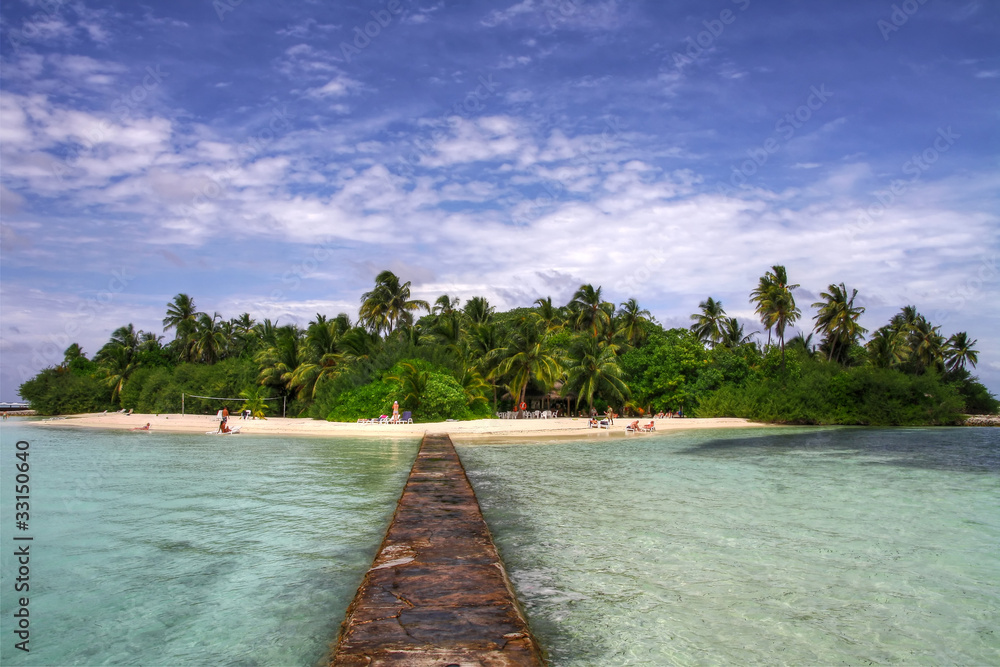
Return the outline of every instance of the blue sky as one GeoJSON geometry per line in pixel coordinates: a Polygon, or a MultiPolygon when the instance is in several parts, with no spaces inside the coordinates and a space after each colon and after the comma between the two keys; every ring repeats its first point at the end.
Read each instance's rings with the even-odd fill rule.
{"type": "Polygon", "coordinates": [[[949,334],[968,330],[980,352],[979,375],[995,393],[1000,392],[1000,131],[1000,4],[989,2],[889,2],[526,0],[519,2],[352,2],[229,0],[110,2],[7,0],[0,8],[0,169],[2,356],[0,399],[12,399],[24,378],[59,361],[70,341],[92,354],[123,323],[158,332],[167,302],[180,291],[192,294],[199,309],[233,318],[243,312],[304,325],[317,313],[356,315],[360,296],[384,267],[411,281],[417,297],[484,295],[501,309],[528,305],[543,295],[564,303],[582,282],[601,286],[616,303],[634,296],[665,325],[685,326],[700,301],[711,295],[753,328],[749,292],[772,263],[787,266],[808,329],[818,293],[840,281],[860,291],[864,327],[874,330],[911,303],[949,334]]]}

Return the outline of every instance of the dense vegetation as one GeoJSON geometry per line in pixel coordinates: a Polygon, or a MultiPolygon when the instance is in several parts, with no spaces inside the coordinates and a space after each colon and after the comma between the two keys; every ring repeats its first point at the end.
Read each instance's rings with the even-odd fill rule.
{"type": "Polygon", "coordinates": [[[175,337],[164,345],[163,336],[125,325],[89,360],[74,343],[59,366],[46,369],[21,386],[21,394],[42,414],[89,412],[122,407],[150,413],[179,412],[182,406],[189,413],[215,412],[223,403],[190,395],[241,397],[248,401],[227,406],[273,416],[287,403],[289,415],[346,421],[389,413],[394,399],[418,421],[482,418],[520,404],[604,411],[607,406],[632,415],[682,410],[689,416],[733,416],[781,423],[897,425],[957,423],[963,413],[995,413],[1000,405],[968,371],[978,362],[975,344],[963,331],[948,337],[909,305],[865,341],[856,291],[830,284],[814,307],[814,333],[786,340],[786,330],[802,317],[784,267],[773,266],[749,295],[767,335],[758,341],[711,296],[700,304],[690,329],[664,329],[633,298],[617,306],[604,300],[601,288],[582,284],[569,303],[558,307],[545,297],[531,306],[498,313],[482,296],[464,302],[444,294],[432,304],[411,298],[409,285],[387,270],[378,275],[373,290],[363,294],[357,323],[342,313],[331,319],[319,314],[305,329],[242,315],[230,320],[198,311],[190,296],[181,293],[168,305],[162,329],[175,337]]]}

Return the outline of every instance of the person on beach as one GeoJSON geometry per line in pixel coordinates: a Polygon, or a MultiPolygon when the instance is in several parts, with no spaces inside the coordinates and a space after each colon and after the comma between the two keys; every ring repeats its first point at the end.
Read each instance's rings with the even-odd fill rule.
{"type": "Polygon", "coordinates": [[[392,408],[392,417],[391,419],[392,423],[398,423],[400,415],[399,414],[399,406],[398,401],[394,401],[392,408]]]}
{"type": "Polygon", "coordinates": [[[609,426],[614,424],[613,420],[614,414],[613,409],[610,405],[606,411],[606,420],[609,422],[609,426]]]}
{"type": "Polygon", "coordinates": [[[150,423],[147,422],[146,426],[133,428],[130,430],[140,430],[149,431],[150,429],[150,423]]]}
{"type": "Polygon", "coordinates": [[[227,424],[229,414],[228,409],[225,405],[222,411],[222,418],[220,422],[219,428],[219,432],[228,432],[228,427],[226,427],[226,422],[227,424]]]}

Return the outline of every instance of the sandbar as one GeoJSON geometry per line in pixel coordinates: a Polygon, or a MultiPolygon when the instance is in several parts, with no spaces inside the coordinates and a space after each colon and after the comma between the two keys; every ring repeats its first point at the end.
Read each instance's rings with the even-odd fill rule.
{"type": "MultiPolygon", "coordinates": [[[[304,418],[270,418],[263,420],[246,420],[231,416],[229,422],[231,428],[240,427],[240,434],[226,437],[239,437],[255,435],[309,437],[365,437],[419,439],[426,433],[448,433],[456,442],[537,439],[593,438],[617,436],[639,437],[652,435],[647,433],[626,433],[625,428],[635,418],[618,418],[609,429],[591,429],[586,418],[563,417],[548,419],[490,419],[408,424],[366,424],[334,422],[304,418]]],[[[215,415],[145,414],[96,413],[49,418],[31,423],[45,427],[95,428],[117,430],[132,430],[150,423],[150,432],[202,434],[217,430],[219,422],[215,415]]],[[[735,418],[670,418],[655,420],[656,433],[696,429],[722,429],[768,427],[772,425],[735,418]]],[[[639,421],[645,425],[649,419],[639,421]]]]}

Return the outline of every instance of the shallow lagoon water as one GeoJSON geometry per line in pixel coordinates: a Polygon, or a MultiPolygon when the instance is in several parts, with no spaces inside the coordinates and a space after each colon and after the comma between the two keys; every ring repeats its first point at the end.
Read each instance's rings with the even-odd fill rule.
{"type": "MultiPolygon", "coordinates": [[[[771,429],[679,433],[579,442],[458,447],[530,622],[556,666],[706,664],[1000,664],[1000,431],[993,429],[771,429]]],[[[0,427],[2,526],[2,663],[16,665],[314,665],[325,653],[387,527],[419,443],[388,441],[196,436],[40,429],[12,421],[0,427]],[[31,654],[12,650],[12,447],[20,437],[31,442],[31,654]]]]}
{"type": "Polygon", "coordinates": [[[556,665],[826,664],[1000,664],[1000,429],[769,429],[764,431],[690,432],[602,441],[460,447],[460,453],[532,628],[556,665]]]}
{"type": "Polygon", "coordinates": [[[33,428],[11,420],[0,429],[2,480],[2,636],[0,663],[16,665],[314,665],[323,657],[383,536],[416,453],[418,441],[291,439],[255,437],[216,437],[33,428]],[[27,655],[13,647],[13,541],[14,445],[19,438],[30,442],[31,518],[27,535],[32,535],[30,585],[31,651],[27,655]]]}

